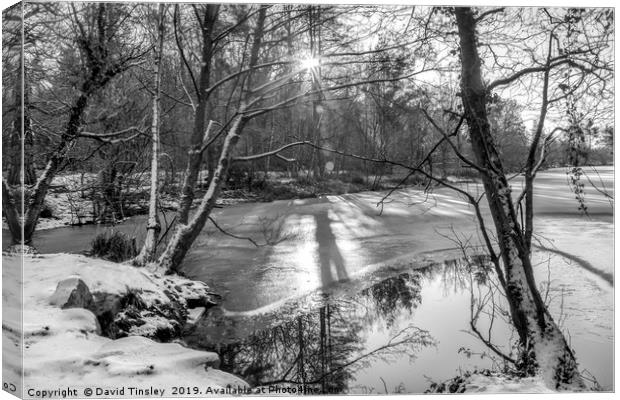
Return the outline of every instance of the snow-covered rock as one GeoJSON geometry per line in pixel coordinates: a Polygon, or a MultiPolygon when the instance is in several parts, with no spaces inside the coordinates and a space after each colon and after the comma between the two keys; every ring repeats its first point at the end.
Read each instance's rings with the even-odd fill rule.
{"type": "Polygon", "coordinates": [[[91,309],[93,306],[93,297],[85,283],[78,277],[70,277],[59,282],[57,287],[50,299],[50,304],[64,309],[69,308],[78,308],[91,309]]]}
{"type": "MultiPolygon", "coordinates": [[[[160,343],[140,336],[131,336],[114,340],[101,335],[100,319],[91,311],[83,308],[64,308],[49,303],[60,283],[70,277],[74,287],[84,284],[92,293],[95,313],[116,305],[122,309],[121,299],[126,295],[128,287],[139,292],[141,300],[146,306],[157,307],[172,303],[165,291],[172,293],[181,301],[183,295],[194,295],[198,302],[206,302],[216,299],[206,284],[194,283],[184,278],[175,276],[160,277],[148,270],[78,255],[58,254],[24,257],[22,281],[21,257],[5,255],[3,259],[3,333],[4,381],[19,382],[23,371],[25,393],[18,389],[14,394],[36,396],[28,391],[50,388],[70,387],[77,390],[77,397],[84,397],[84,389],[94,387],[111,389],[131,385],[135,387],[158,387],[166,390],[164,395],[171,395],[171,387],[199,385],[214,388],[224,388],[228,385],[248,386],[242,380],[230,374],[214,369],[220,363],[216,353],[188,349],[177,343],[160,343]]],[[[149,321],[134,329],[133,335],[143,334],[157,322],[164,324],[170,321],[149,321]]]]}
{"type": "Polygon", "coordinates": [[[142,336],[161,341],[169,341],[180,336],[188,314],[185,304],[179,297],[164,288],[164,292],[168,298],[168,302],[162,302],[158,299],[149,304],[143,300],[139,291],[131,290],[126,295],[119,299],[119,312],[115,314],[110,313],[113,318],[106,327],[107,337],[117,338],[134,335],[142,336]]]}

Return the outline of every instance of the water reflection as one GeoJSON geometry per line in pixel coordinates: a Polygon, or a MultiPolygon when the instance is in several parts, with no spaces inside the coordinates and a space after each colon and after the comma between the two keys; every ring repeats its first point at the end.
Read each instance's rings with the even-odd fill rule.
{"type": "Polygon", "coordinates": [[[451,378],[463,371],[497,367],[505,364],[504,360],[486,346],[470,327],[473,319],[481,334],[503,353],[510,355],[516,338],[509,323],[501,293],[496,284],[493,269],[486,259],[473,257],[465,260],[455,260],[421,269],[411,269],[388,278],[375,276],[380,281],[367,287],[358,282],[344,282],[328,293],[318,292],[286,305],[276,312],[256,315],[232,315],[219,308],[214,309],[185,335],[185,341],[192,347],[217,352],[221,359],[221,369],[239,376],[253,386],[292,386],[305,385],[323,393],[421,393],[430,386],[430,380],[438,382],[451,378]]]}
{"type": "Polygon", "coordinates": [[[310,311],[287,317],[286,313],[248,317],[229,317],[220,309],[215,309],[191,331],[187,333],[185,340],[191,346],[217,352],[221,359],[221,369],[243,377],[252,386],[282,385],[311,385],[322,393],[346,393],[357,370],[370,367],[378,361],[384,362],[405,356],[413,362],[421,349],[434,346],[435,341],[430,332],[415,325],[414,312],[422,302],[422,282],[442,273],[447,280],[458,275],[445,273],[447,268],[418,269],[389,278],[360,291],[352,296],[340,297],[321,294],[317,307],[310,311]],[[373,331],[378,327],[384,334],[385,340],[377,341],[373,331]],[[403,314],[407,316],[410,323],[394,323],[397,319],[401,322],[403,314]]]}

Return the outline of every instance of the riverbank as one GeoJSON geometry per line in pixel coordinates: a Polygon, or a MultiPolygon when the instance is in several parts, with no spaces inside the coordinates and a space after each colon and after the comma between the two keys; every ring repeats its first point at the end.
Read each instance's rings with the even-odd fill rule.
{"type": "Polygon", "coordinates": [[[172,396],[173,387],[200,385],[205,388],[222,389],[228,386],[246,385],[242,379],[216,369],[220,361],[216,353],[188,349],[178,343],[162,343],[157,341],[157,331],[175,324],[173,319],[166,320],[152,310],[181,305],[187,307],[207,304],[213,295],[206,285],[175,276],[160,276],[147,270],[78,255],[60,254],[48,254],[25,258],[22,278],[19,256],[3,255],[3,328],[4,381],[18,383],[21,375],[22,350],[25,393],[14,393],[19,396],[42,397],[36,391],[69,388],[77,390],[77,397],[85,397],[85,390],[98,388],[108,390],[102,397],[114,397],[119,394],[113,390],[129,385],[139,389],[155,388],[166,396],[172,396]],[[116,322],[123,321],[126,332],[116,332],[116,336],[130,335],[113,339],[102,335],[107,329],[103,324],[106,312],[115,312],[117,316],[129,308],[122,302],[130,291],[139,294],[142,304],[148,311],[132,322],[126,315],[112,320],[116,322]],[[22,349],[19,343],[22,327],[24,340],[22,349]],[[24,304],[19,303],[23,293],[24,304]]]}
{"type": "MultiPolygon", "coordinates": [[[[219,208],[238,204],[254,202],[260,203],[282,200],[314,198],[325,195],[335,195],[368,191],[377,191],[386,190],[401,182],[403,176],[373,176],[365,178],[360,175],[345,173],[315,180],[302,176],[294,179],[277,172],[270,172],[267,176],[247,183],[234,182],[234,187],[224,188],[216,203],[219,208]]],[[[97,188],[97,175],[93,173],[78,174],[72,173],[56,176],[50,186],[37,227],[38,231],[70,226],[80,226],[99,223],[94,213],[93,199],[94,195],[93,188],[97,188]]],[[[132,216],[144,215],[148,213],[149,187],[142,174],[129,176],[122,191],[120,212],[115,219],[115,223],[120,223],[132,216]]],[[[159,192],[159,210],[174,211],[178,210],[178,198],[167,192],[159,192]]],[[[199,186],[194,204],[196,206],[201,200],[201,190],[199,186]]],[[[3,229],[8,229],[8,224],[3,216],[3,229]]],[[[403,188],[415,181],[411,180],[403,188]]],[[[202,171],[202,175],[207,175],[206,171],[202,171]]],[[[455,176],[449,179],[455,182],[455,176]]]]}

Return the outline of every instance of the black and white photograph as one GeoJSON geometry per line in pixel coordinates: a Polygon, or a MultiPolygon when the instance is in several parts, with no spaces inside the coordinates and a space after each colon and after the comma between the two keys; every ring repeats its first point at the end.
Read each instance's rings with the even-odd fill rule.
{"type": "Polygon", "coordinates": [[[611,2],[512,5],[397,2],[340,3],[336,0],[318,3],[26,1],[2,4],[2,374],[3,399],[87,399],[253,397],[426,394],[533,394],[615,392],[614,248],[615,8],[611,2]]]}

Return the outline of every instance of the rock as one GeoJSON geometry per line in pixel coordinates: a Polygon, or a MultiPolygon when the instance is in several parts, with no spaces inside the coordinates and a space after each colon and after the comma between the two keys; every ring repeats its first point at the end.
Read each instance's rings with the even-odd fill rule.
{"type": "Polygon", "coordinates": [[[50,304],[57,306],[63,309],[72,308],[76,308],[93,309],[93,297],[87,285],[79,277],[71,277],[59,282],[55,291],[50,300],[50,304]]]}
{"type": "Polygon", "coordinates": [[[176,293],[172,293],[164,289],[164,293],[168,296],[168,301],[163,303],[158,301],[150,302],[143,301],[142,296],[149,294],[138,291],[128,291],[120,300],[121,308],[120,312],[114,314],[111,320],[105,321],[99,320],[102,325],[107,336],[114,339],[130,336],[142,336],[160,342],[167,342],[180,336],[182,332],[182,327],[187,318],[187,309],[176,293]]]}
{"type": "Polygon", "coordinates": [[[186,323],[188,325],[193,325],[195,324],[205,315],[206,309],[205,307],[197,307],[188,310],[188,315],[186,323]]]}
{"type": "Polygon", "coordinates": [[[133,306],[131,306],[115,315],[112,321],[106,328],[106,336],[115,339],[130,336],[140,336],[160,342],[167,342],[179,337],[181,333],[182,325],[178,320],[169,315],[162,314],[159,310],[155,311],[147,310],[139,310],[133,306]]]}
{"type": "Polygon", "coordinates": [[[219,295],[213,292],[208,285],[200,281],[182,280],[182,281],[177,278],[176,280],[168,279],[165,283],[167,290],[166,295],[171,298],[179,298],[184,299],[188,308],[204,307],[206,309],[218,305],[221,299],[219,295]]]}

